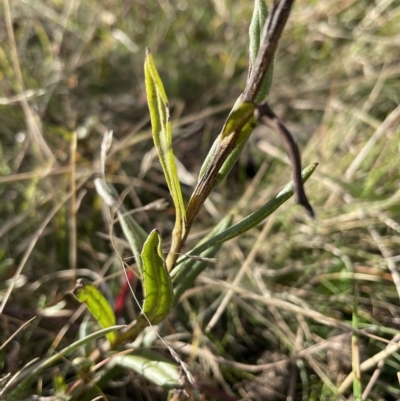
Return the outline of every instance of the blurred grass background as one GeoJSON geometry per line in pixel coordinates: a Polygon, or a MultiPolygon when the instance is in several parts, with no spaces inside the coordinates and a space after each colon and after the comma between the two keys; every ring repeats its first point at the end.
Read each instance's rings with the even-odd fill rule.
{"type": "MultiPolygon", "coordinates": [[[[360,289],[358,312],[361,328],[370,328],[359,340],[362,362],[383,350],[400,328],[400,278],[396,269],[400,260],[399,156],[400,136],[400,4],[393,0],[298,1],[290,18],[277,53],[270,103],[298,140],[305,165],[319,161],[319,168],[305,187],[318,218],[312,222],[292,199],[258,228],[224,245],[217,264],[206,270],[172,315],[163,331],[198,379],[243,399],[264,400],[293,399],[346,399],[336,391],[351,369],[350,336],[334,337],[346,332],[345,323],[350,325],[355,288],[360,289]],[[296,363],[285,358],[328,339],[323,350],[305,353],[296,363]],[[241,365],[229,366],[224,360],[250,365],[286,360],[268,369],[247,369],[241,365]],[[222,301],[230,288],[230,302],[222,301]]],[[[112,128],[115,140],[107,164],[108,179],[121,191],[127,189],[126,205],[132,210],[169,195],[158,163],[153,156],[143,69],[145,46],[150,47],[169,97],[174,125],[175,153],[180,162],[179,172],[186,201],[190,195],[200,166],[232,105],[244,87],[248,63],[248,30],[253,4],[245,0],[174,1],[15,0],[0,9],[0,301],[2,306],[0,340],[1,345],[21,324],[36,315],[37,319],[0,352],[0,371],[15,372],[31,360],[75,338],[83,313],[66,293],[72,288],[76,275],[95,279],[106,277],[102,288],[112,301],[124,279],[108,238],[108,224],[92,183],[98,171],[99,149],[104,132],[112,128]],[[8,299],[11,277],[21,274],[8,299]]],[[[201,236],[235,205],[237,221],[262,205],[291,178],[283,148],[272,132],[257,129],[228,182],[214,192],[196,223],[189,244],[201,236]]],[[[400,370],[400,354],[396,352],[387,359],[365,400],[400,400],[397,374],[400,370]]],[[[164,210],[137,211],[136,218],[149,231],[157,226],[167,243],[174,219],[171,204],[164,210]]],[[[361,375],[364,388],[372,380],[373,367],[361,375]]],[[[126,400],[137,399],[115,388],[114,395],[126,400]]],[[[127,316],[132,318],[134,303],[128,299],[127,316]]]]}

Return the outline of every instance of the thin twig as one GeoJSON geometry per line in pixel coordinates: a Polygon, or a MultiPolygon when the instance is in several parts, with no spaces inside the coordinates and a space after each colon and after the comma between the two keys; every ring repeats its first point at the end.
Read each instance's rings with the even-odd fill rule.
{"type": "Polygon", "coordinates": [[[310,216],[314,218],[314,212],[306,196],[301,175],[301,157],[297,145],[289,131],[287,129],[272,110],[266,102],[257,107],[256,113],[256,117],[262,124],[273,129],[280,137],[284,145],[292,165],[293,173],[294,190],[297,202],[305,208],[310,216]]]}

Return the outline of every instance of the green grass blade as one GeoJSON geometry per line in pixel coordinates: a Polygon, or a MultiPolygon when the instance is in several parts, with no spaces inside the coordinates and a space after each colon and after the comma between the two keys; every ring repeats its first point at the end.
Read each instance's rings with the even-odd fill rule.
{"type": "MultiPolygon", "coordinates": [[[[104,329],[115,325],[116,319],[112,308],[106,299],[98,289],[92,284],[86,280],[82,279],[79,279],[75,288],[73,291],[73,295],[77,298],[80,303],[85,303],[87,307],[93,316],[104,329]]],[[[116,337],[115,332],[111,332],[106,336],[111,344],[115,341],[116,337]]]]}
{"type": "Polygon", "coordinates": [[[9,401],[20,400],[19,394],[26,388],[29,383],[37,377],[37,375],[45,369],[51,367],[56,362],[67,356],[67,355],[83,346],[123,327],[125,326],[113,326],[98,331],[88,336],[73,343],[54,355],[50,357],[38,362],[30,367],[14,375],[9,381],[3,389],[0,395],[7,395],[7,400],[9,401]]]}
{"type": "MultiPolygon", "coordinates": [[[[260,223],[293,195],[293,182],[290,182],[272,199],[266,204],[239,222],[220,233],[214,236],[214,237],[198,246],[189,252],[188,254],[199,255],[210,247],[218,245],[242,234],[260,223]]],[[[302,172],[302,176],[303,182],[306,182],[315,170],[318,164],[316,163],[306,167],[302,172]]],[[[182,263],[184,259],[181,259],[178,263],[182,263]]]]}
{"type": "Polygon", "coordinates": [[[145,350],[128,355],[118,355],[113,357],[109,363],[109,365],[113,366],[117,365],[134,371],[142,375],[155,384],[164,387],[169,388],[179,386],[181,377],[179,365],[174,364],[169,360],[158,353],[150,350],[145,350]]]}
{"type": "Polygon", "coordinates": [[[168,101],[161,79],[158,73],[151,54],[148,49],[146,56],[145,63],[145,81],[148,104],[150,113],[153,137],[154,142],[157,152],[174,205],[176,212],[176,221],[173,236],[173,240],[179,243],[184,235],[185,231],[185,209],[172,148],[172,135],[168,101]]]}
{"type": "MultiPolygon", "coordinates": [[[[147,234],[141,226],[136,222],[132,216],[127,214],[127,211],[123,204],[120,204],[117,213],[118,218],[125,236],[130,246],[136,262],[142,274],[142,261],[140,255],[143,245],[147,238],[147,234]]],[[[111,184],[103,182],[105,181],[99,178],[94,180],[96,189],[99,195],[107,205],[113,208],[118,205],[118,201],[119,195],[115,188],[111,184]]]]}
{"type": "Polygon", "coordinates": [[[173,305],[174,297],[170,276],[166,266],[162,251],[161,238],[157,230],[153,230],[145,242],[142,253],[143,273],[143,286],[144,294],[143,311],[151,323],[156,324],[162,321],[169,313],[173,305]]]}

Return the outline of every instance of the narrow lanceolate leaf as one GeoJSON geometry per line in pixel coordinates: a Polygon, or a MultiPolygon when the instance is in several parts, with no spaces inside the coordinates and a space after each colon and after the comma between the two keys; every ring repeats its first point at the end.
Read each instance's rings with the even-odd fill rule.
{"type": "MultiPolygon", "coordinates": [[[[75,288],[72,293],[81,303],[85,303],[87,307],[93,316],[104,329],[115,325],[116,319],[112,308],[106,299],[98,289],[92,284],[86,280],[82,279],[79,279],[75,288]]],[[[111,332],[106,335],[108,339],[112,344],[116,338],[115,332],[111,332]]]]}
{"type": "Polygon", "coordinates": [[[152,324],[156,324],[162,321],[169,313],[173,305],[174,297],[170,276],[166,266],[162,251],[161,238],[157,230],[153,230],[150,234],[145,243],[142,251],[143,275],[142,279],[143,283],[144,294],[143,311],[152,324]]]}
{"type": "MultiPolygon", "coordinates": [[[[175,304],[177,304],[182,294],[188,289],[192,287],[195,280],[210,263],[206,260],[209,258],[213,258],[218,252],[222,244],[216,245],[218,246],[208,248],[207,250],[200,254],[200,258],[187,258],[183,263],[179,264],[171,273],[171,277],[174,289],[175,299],[175,304]]],[[[214,236],[223,231],[231,224],[233,216],[229,215],[224,217],[208,235],[200,241],[199,245],[214,237],[214,236]]]]}
{"type": "Polygon", "coordinates": [[[159,386],[170,388],[171,387],[175,387],[181,384],[181,380],[180,367],[164,357],[160,354],[154,351],[148,350],[142,351],[135,351],[134,354],[126,355],[119,355],[112,357],[109,363],[111,367],[116,365],[133,370],[147,378],[150,381],[159,386]]]}
{"type": "MultiPolygon", "coordinates": [[[[253,13],[251,23],[249,29],[249,72],[248,76],[250,76],[257,57],[262,39],[263,30],[268,16],[268,9],[265,0],[255,0],[253,13]]],[[[259,91],[255,98],[255,102],[260,102],[264,100],[269,93],[272,81],[273,69],[273,65],[272,62],[264,78],[259,91]]]]}
{"type": "Polygon", "coordinates": [[[170,116],[168,101],[162,82],[158,73],[151,54],[147,49],[145,64],[145,80],[148,104],[150,112],[153,138],[158,155],[173,201],[176,213],[176,221],[173,234],[173,243],[170,252],[174,252],[175,244],[179,244],[185,234],[185,209],[172,148],[172,136],[170,116]]]}
{"type": "MultiPolygon", "coordinates": [[[[293,182],[290,182],[273,198],[263,206],[242,220],[232,226],[217,234],[210,239],[199,245],[189,252],[188,255],[199,255],[210,247],[214,247],[240,235],[259,224],[290,198],[293,194],[293,182]]],[[[303,169],[302,176],[303,183],[306,182],[315,170],[318,164],[315,163],[303,169]]],[[[176,268],[178,272],[180,268],[180,264],[187,260],[187,256],[178,261],[176,268]]]]}
{"type": "MultiPolygon", "coordinates": [[[[252,114],[247,114],[245,110],[251,108],[243,102],[242,95],[236,102],[229,116],[221,133],[214,143],[203,165],[200,173],[200,177],[204,174],[210,163],[222,139],[228,130],[234,125],[241,126],[236,138],[234,147],[230,152],[219,171],[213,185],[215,187],[226,177],[238,159],[249,137],[253,130],[258,124],[254,119],[252,114]]],[[[254,9],[251,22],[249,29],[249,36],[250,40],[249,47],[249,71],[246,85],[248,84],[255,61],[257,57],[262,39],[263,30],[268,16],[268,9],[265,0],[255,0],[254,9]]],[[[265,76],[261,87],[254,100],[256,102],[263,101],[269,93],[271,87],[273,71],[273,65],[272,62],[265,76]]]]}
{"type": "MultiPolygon", "coordinates": [[[[255,0],[253,13],[251,23],[249,29],[249,68],[248,79],[249,81],[253,66],[257,57],[262,39],[262,34],[268,15],[268,9],[265,0],[255,0]]],[[[230,153],[220,170],[214,183],[214,187],[218,185],[228,174],[238,159],[250,135],[257,124],[252,115],[250,114],[239,132],[234,148],[230,153]]],[[[239,122],[242,117],[237,116],[237,110],[241,110],[241,105],[243,102],[241,95],[236,102],[229,116],[222,132],[214,143],[209,155],[212,156],[217,146],[230,124],[235,123],[235,120],[239,122]]],[[[254,100],[259,102],[265,99],[269,93],[272,81],[273,65],[271,64],[265,77],[259,92],[254,100]]],[[[202,168],[200,177],[204,172],[210,160],[208,156],[202,168]]],[[[243,116],[247,116],[244,112],[243,116]]]]}
{"type": "MultiPolygon", "coordinates": [[[[265,0],[255,0],[253,13],[251,23],[249,29],[249,69],[248,78],[250,77],[254,63],[258,54],[262,37],[263,30],[268,16],[268,9],[265,0]]],[[[214,186],[218,185],[227,175],[238,159],[248,139],[254,128],[258,123],[249,115],[247,121],[243,124],[234,148],[221,168],[215,181],[214,186]]],[[[203,175],[217,147],[219,142],[229,126],[236,121],[240,121],[238,114],[238,110],[242,111],[240,107],[243,102],[241,95],[236,102],[226,122],[222,132],[214,143],[212,148],[203,165],[200,173],[200,177],[203,175]]],[[[272,81],[273,66],[271,65],[265,77],[261,88],[255,99],[256,103],[264,100],[269,93],[272,81]]]]}

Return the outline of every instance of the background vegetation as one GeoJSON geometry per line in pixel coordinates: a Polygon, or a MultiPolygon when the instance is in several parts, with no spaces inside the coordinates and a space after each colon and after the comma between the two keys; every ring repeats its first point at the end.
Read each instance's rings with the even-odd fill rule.
{"type": "MultiPolygon", "coordinates": [[[[396,344],[390,357],[378,354],[398,340],[400,281],[396,266],[400,261],[399,155],[400,137],[400,4],[392,0],[297,1],[277,53],[270,103],[298,140],[305,166],[319,161],[318,169],[305,186],[317,216],[314,222],[291,200],[259,227],[223,246],[216,263],[210,265],[159,331],[186,363],[201,384],[204,399],[348,399],[352,389],[341,384],[352,369],[352,353],[359,352],[364,400],[399,400],[400,355],[396,344]],[[350,330],[356,288],[359,292],[357,312],[361,334],[352,349],[350,330]],[[373,372],[379,361],[367,366],[373,356],[380,355],[380,376],[373,372]],[[301,352],[301,359],[289,359],[301,352]]],[[[104,131],[113,128],[115,140],[107,164],[108,179],[121,191],[127,190],[126,207],[139,209],[135,215],[147,232],[157,227],[167,242],[173,223],[173,207],[141,209],[153,201],[170,198],[152,143],[144,85],[144,47],[150,46],[170,100],[174,130],[174,151],[180,162],[179,173],[187,202],[203,159],[234,101],[244,88],[248,64],[248,30],[253,2],[241,0],[175,1],[88,1],[38,0],[5,2],[0,12],[0,223],[0,344],[4,344],[26,320],[38,317],[0,349],[0,368],[3,375],[16,372],[33,359],[50,354],[75,340],[86,311],[68,294],[79,276],[99,281],[110,302],[116,298],[125,279],[108,237],[108,222],[92,181],[99,172],[99,150],[104,131]],[[12,288],[14,275],[20,277],[12,288]]],[[[290,178],[290,169],[281,145],[272,132],[258,128],[227,182],[214,192],[196,222],[189,243],[204,235],[233,207],[237,221],[270,199],[290,178]]],[[[165,399],[165,393],[131,373],[123,372],[118,380],[101,387],[109,400],[165,399]]],[[[54,369],[46,370],[27,394],[52,395],[54,369]]],[[[134,318],[136,303],[128,296],[123,314],[128,321],[134,318]]],[[[60,367],[69,381],[72,375],[69,360],[60,367]]],[[[116,241],[126,257],[130,256],[123,241],[116,241]]]]}

